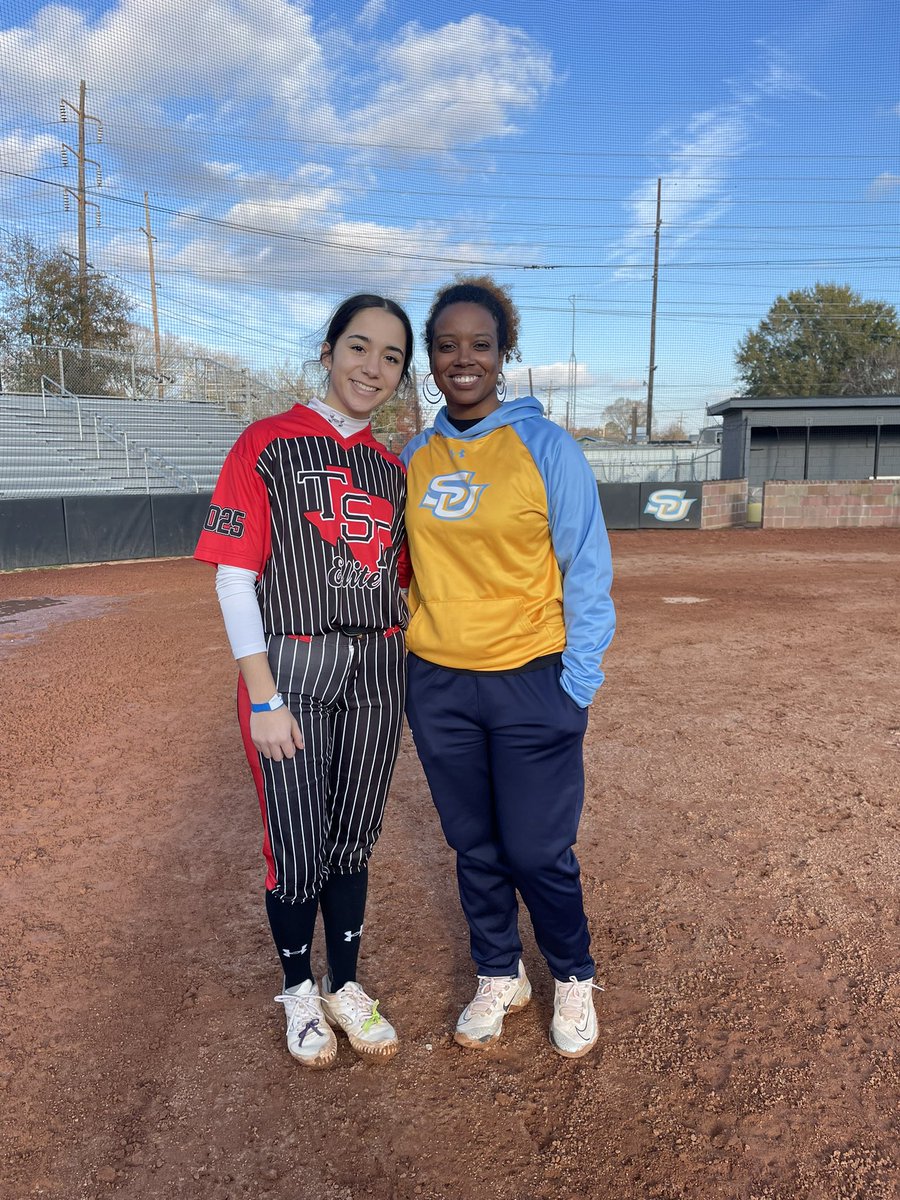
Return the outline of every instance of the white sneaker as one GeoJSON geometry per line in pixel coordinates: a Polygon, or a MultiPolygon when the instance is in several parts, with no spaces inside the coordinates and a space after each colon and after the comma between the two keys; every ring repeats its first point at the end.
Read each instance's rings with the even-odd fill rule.
{"type": "Polygon", "coordinates": [[[516,1012],[526,1007],[531,998],[531,986],[520,960],[517,975],[496,977],[479,975],[476,995],[463,1011],[458,1019],[453,1039],[459,1044],[474,1049],[485,1047],[501,1037],[504,1018],[510,1012],[516,1012]]]}
{"type": "Polygon", "coordinates": [[[604,991],[591,980],[579,981],[573,976],[566,982],[555,981],[554,1013],[550,1027],[550,1040],[554,1049],[564,1057],[578,1058],[590,1052],[598,1040],[599,1032],[592,994],[593,990],[604,991]]]}
{"type": "Polygon", "coordinates": [[[330,979],[325,975],[321,985],[323,1011],[329,1024],[346,1034],[354,1051],[368,1058],[385,1059],[393,1056],[398,1050],[399,1041],[395,1030],[378,1009],[379,1001],[371,999],[356,981],[349,982],[336,992],[330,992],[330,979]]]}
{"type": "Polygon", "coordinates": [[[315,1069],[329,1067],[334,1063],[337,1055],[337,1042],[334,1034],[324,1017],[321,1000],[315,981],[308,980],[287,989],[273,999],[284,1005],[287,1019],[287,1043],[290,1054],[304,1065],[315,1069]]]}

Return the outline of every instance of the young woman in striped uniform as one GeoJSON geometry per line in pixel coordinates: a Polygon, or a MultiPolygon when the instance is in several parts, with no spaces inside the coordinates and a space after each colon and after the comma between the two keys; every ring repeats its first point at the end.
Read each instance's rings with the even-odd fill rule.
{"type": "Polygon", "coordinates": [[[478,976],[477,992],[456,1023],[455,1039],[466,1047],[481,1048],[500,1038],[505,1015],[527,1005],[532,991],[521,960],[517,892],[529,910],[538,946],[556,982],[550,1041],[560,1055],[577,1058],[591,1051],[599,1036],[593,999],[595,969],[574,846],[584,795],[582,748],[590,704],[603,679],[601,660],[614,631],[609,547],[595,482],[581,450],[566,432],[546,418],[533,396],[503,403],[502,366],[517,354],[518,313],[508,294],[488,277],[461,279],[437,294],[426,323],[425,336],[434,384],[446,401],[431,427],[402,451],[408,470],[407,526],[413,567],[408,638],[408,718],[446,837],[457,856],[458,883],[478,976]]]}
{"type": "Polygon", "coordinates": [[[334,1028],[346,1033],[355,1052],[373,1059],[392,1057],[398,1045],[396,1032],[355,978],[367,895],[367,863],[379,833],[399,743],[405,691],[404,631],[408,613],[401,589],[409,583],[404,527],[405,475],[401,462],[372,437],[369,415],[408,381],[413,341],[409,318],[395,302],[366,293],[348,298],[331,317],[320,354],[329,378],[325,398],[250,425],[236,442],[222,469],[195,557],[217,565],[216,586],[231,647],[240,669],[238,708],[241,730],[259,796],[264,827],[266,909],[285,980],[276,1000],[286,1008],[288,1051],[308,1067],[329,1067],[338,1055],[334,1028]],[[313,974],[309,951],[321,909],[329,970],[318,987],[313,974]]]}

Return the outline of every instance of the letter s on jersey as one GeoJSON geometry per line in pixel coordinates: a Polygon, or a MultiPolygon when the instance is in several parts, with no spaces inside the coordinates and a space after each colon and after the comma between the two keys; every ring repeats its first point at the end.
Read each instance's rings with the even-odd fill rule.
{"type": "Polygon", "coordinates": [[[247,515],[245,511],[222,507],[212,504],[203,529],[240,539],[244,535],[245,529],[243,522],[247,515]]]}

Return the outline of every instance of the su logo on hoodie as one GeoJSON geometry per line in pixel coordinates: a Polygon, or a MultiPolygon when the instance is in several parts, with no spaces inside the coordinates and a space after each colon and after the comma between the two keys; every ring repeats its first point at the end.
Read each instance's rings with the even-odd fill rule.
{"type": "Polygon", "coordinates": [[[474,483],[475,472],[462,470],[456,472],[437,475],[432,478],[419,506],[431,509],[435,517],[445,520],[464,520],[473,515],[477,508],[482,493],[488,485],[474,483]]]}

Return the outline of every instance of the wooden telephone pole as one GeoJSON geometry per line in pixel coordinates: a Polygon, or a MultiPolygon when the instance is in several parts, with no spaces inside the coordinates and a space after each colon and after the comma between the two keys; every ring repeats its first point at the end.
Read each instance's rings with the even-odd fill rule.
{"type": "Polygon", "coordinates": [[[655,347],[659,253],[661,218],[661,178],[657,179],[657,196],[652,295],[650,339],[650,351],[647,388],[646,438],[648,443],[652,440],[652,422],[655,363],[655,347]]]}
{"type": "Polygon", "coordinates": [[[91,338],[91,327],[88,288],[88,270],[86,220],[86,210],[89,205],[96,210],[96,224],[100,225],[100,209],[96,202],[88,199],[86,193],[86,164],[91,163],[96,169],[96,187],[102,187],[101,169],[98,161],[86,157],[85,149],[86,145],[85,125],[87,121],[95,122],[97,130],[97,143],[102,142],[102,124],[100,119],[85,112],[86,81],[80,80],[78,107],[63,97],[60,102],[60,118],[65,124],[69,119],[69,112],[75,113],[78,123],[77,151],[66,143],[62,143],[62,159],[64,165],[68,165],[68,152],[75,156],[77,165],[77,190],[64,187],[64,205],[67,212],[70,195],[76,199],[78,220],[79,308],[82,346],[89,349],[91,338]]]}
{"type": "Polygon", "coordinates": [[[145,218],[145,225],[140,231],[146,235],[148,255],[154,342],[155,361],[157,380],[158,395],[161,400],[164,393],[162,371],[162,364],[157,297],[153,243],[155,239],[152,233],[148,197],[146,190],[144,194],[145,218]]]}

